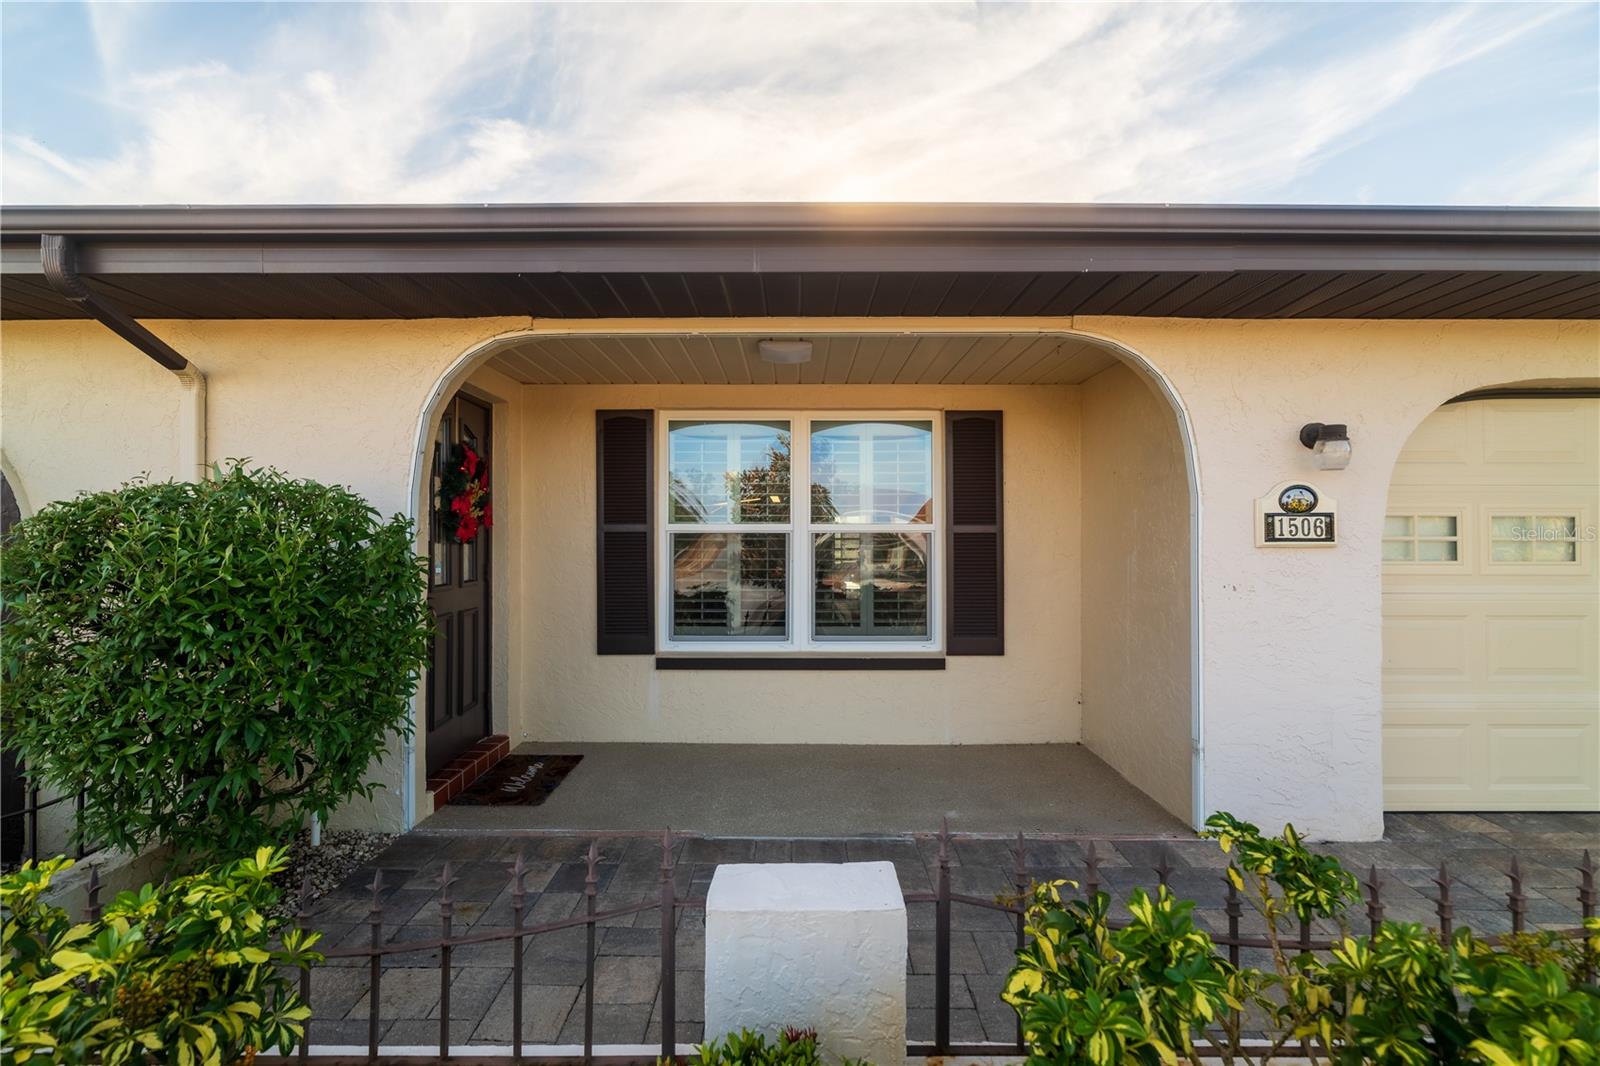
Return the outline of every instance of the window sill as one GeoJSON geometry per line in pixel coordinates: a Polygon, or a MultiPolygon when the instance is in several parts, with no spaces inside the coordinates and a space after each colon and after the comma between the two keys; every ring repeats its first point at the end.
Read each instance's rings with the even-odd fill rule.
{"type": "Polygon", "coordinates": [[[781,671],[839,670],[945,670],[944,656],[778,656],[726,655],[722,656],[656,656],[655,663],[656,670],[758,670],[781,671]]]}

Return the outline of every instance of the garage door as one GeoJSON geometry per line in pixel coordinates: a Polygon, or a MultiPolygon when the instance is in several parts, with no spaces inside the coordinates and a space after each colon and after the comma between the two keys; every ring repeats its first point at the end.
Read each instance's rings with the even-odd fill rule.
{"type": "Polygon", "coordinates": [[[1394,473],[1384,534],[1384,767],[1386,808],[1393,810],[1600,810],[1600,581],[1597,577],[1595,529],[1600,510],[1600,399],[1574,397],[1484,400],[1447,405],[1429,417],[1408,442],[1394,473]]]}

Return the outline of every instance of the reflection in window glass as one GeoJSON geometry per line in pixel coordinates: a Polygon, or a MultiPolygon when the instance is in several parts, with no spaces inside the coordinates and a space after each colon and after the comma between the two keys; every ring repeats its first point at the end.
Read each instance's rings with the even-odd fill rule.
{"type": "Polygon", "coordinates": [[[433,586],[443,586],[451,584],[452,576],[450,566],[452,552],[448,540],[443,534],[443,519],[439,511],[441,505],[439,499],[444,468],[449,451],[452,432],[452,420],[446,415],[441,422],[434,444],[432,468],[429,493],[435,512],[430,524],[430,580],[433,586]]]}
{"type": "Polygon", "coordinates": [[[1455,516],[1431,516],[1423,515],[1417,517],[1417,536],[1422,537],[1455,537],[1457,533],[1457,520],[1455,516]]]}
{"type": "Polygon", "coordinates": [[[788,421],[673,421],[668,425],[669,521],[685,523],[738,523],[787,522],[789,518],[790,465],[790,437],[788,421]]]}
{"type": "Polygon", "coordinates": [[[1499,563],[1570,563],[1577,561],[1577,517],[1572,515],[1497,515],[1491,518],[1491,561],[1499,563]]]}
{"type": "Polygon", "coordinates": [[[672,638],[713,638],[780,637],[786,636],[787,534],[776,533],[672,533],[671,538],[672,572],[672,638]]]}
{"type": "Polygon", "coordinates": [[[1454,562],[1459,560],[1458,517],[1454,515],[1386,515],[1385,520],[1382,547],[1382,559],[1387,562],[1454,562]]]}
{"type": "Polygon", "coordinates": [[[817,638],[927,637],[930,633],[928,585],[930,536],[925,533],[829,533],[814,536],[815,583],[814,596],[814,627],[817,638]]]}
{"type": "Polygon", "coordinates": [[[1412,533],[1412,518],[1408,515],[1389,515],[1385,517],[1384,532],[1384,537],[1410,537],[1412,533]]]}
{"type": "Polygon", "coordinates": [[[1382,547],[1382,560],[1387,561],[1410,561],[1414,559],[1413,544],[1410,540],[1384,540],[1382,547]]]}
{"type": "Polygon", "coordinates": [[[932,424],[925,421],[815,422],[811,426],[812,521],[863,524],[927,523],[932,521],[932,424]]]}

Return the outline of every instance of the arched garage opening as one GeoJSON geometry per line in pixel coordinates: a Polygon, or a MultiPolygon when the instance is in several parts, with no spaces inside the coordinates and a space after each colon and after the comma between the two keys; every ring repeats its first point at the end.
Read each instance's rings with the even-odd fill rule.
{"type": "MultiPolygon", "coordinates": [[[[564,744],[816,746],[791,760],[798,774],[823,774],[827,748],[857,749],[865,792],[920,806],[919,824],[881,823],[871,803],[863,807],[858,831],[932,828],[943,814],[976,829],[1175,831],[1203,816],[1200,776],[1193,464],[1186,419],[1169,386],[1149,362],[1109,341],[1031,323],[804,319],[558,324],[498,337],[464,354],[438,384],[420,414],[414,482],[418,524],[427,527],[448,413],[463,400],[486,404],[493,418],[495,519],[490,579],[489,725],[511,742],[551,751],[564,744]],[[611,573],[606,573],[606,413],[646,418],[650,511],[638,532],[650,539],[647,642],[623,655],[601,654],[611,573]],[[809,481],[812,506],[732,520],[724,510],[698,533],[673,509],[677,486],[706,472],[677,470],[674,459],[705,448],[715,436],[716,456],[769,432],[757,463],[716,469],[744,490],[771,474],[770,447],[781,435],[785,470],[809,481]],[[999,584],[990,589],[1003,633],[990,652],[961,655],[958,601],[971,584],[951,571],[960,551],[992,533],[999,584]],[[994,416],[1000,513],[989,520],[962,505],[952,426],[968,415],[994,416]],[[1033,821],[978,824],[961,787],[981,780],[1010,793],[994,803],[1033,821]],[[857,492],[901,502],[874,513],[822,518],[817,494],[857,492]],[[1078,791],[1052,780],[1028,782],[1029,751],[1060,751],[1051,772],[1081,771],[1078,791]],[[936,782],[918,749],[960,750],[973,761],[936,782]],[[763,359],[761,340],[809,340],[809,358],[794,364],[763,359]],[[741,630],[754,631],[750,667],[710,660],[739,658],[741,630]],[[824,449],[854,473],[818,477],[824,449]],[[686,625],[689,603],[716,640],[686,625]],[[1118,823],[1122,808],[1146,811],[1144,822],[1118,823]],[[819,669],[804,659],[851,660],[819,669]]],[[[429,720],[419,706],[417,791],[427,793],[429,720]]],[[[640,827],[662,820],[646,803],[640,827]]]]}
{"type": "Polygon", "coordinates": [[[1593,382],[1521,382],[1462,394],[1431,413],[1413,432],[1394,467],[1383,534],[1384,808],[1395,811],[1600,811],[1600,578],[1597,574],[1596,523],[1600,518],[1600,391],[1593,382]]]}

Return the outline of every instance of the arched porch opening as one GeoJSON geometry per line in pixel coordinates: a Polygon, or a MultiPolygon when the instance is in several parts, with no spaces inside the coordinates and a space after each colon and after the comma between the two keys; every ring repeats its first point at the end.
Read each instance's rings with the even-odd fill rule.
{"type": "MultiPolygon", "coordinates": [[[[885,756],[917,747],[1075,744],[1183,826],[1203,819],[1198,594],[1199,517],[1191,435],[1181,403],[1161,372],[1142,356],[1106,338],[1061,328],[1058,320],[726,319],[547,323],[493,338],[463,353],[440,378],[419,412],[411,498],[426,549],[434,446],[445,409],[461,395],[489,404],[494,416],[495,537],[492,563],[492,727],[519,742],[870,745],[885,756]],[[595,412],[620,409],[653,411],[827,417],[858,412],[927,414],[1000,409],[1004,418],[1004,655],[939,656],[939,670],[840,671],[678,669],[658,656],[601,656],[595,649],[595,412]],[[813,357],[799,365],[766,364],[757,353],[761,339],[809,339],[813,357]]],[[[406,824],[428,814],[425,710],[420,699],[406,824]]],[[[948,530],[940,526],[930,542],[937,569],[948,530]]],[[[945,591],[932,581],[935,616],[945,591]]]]}

